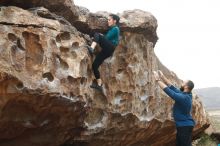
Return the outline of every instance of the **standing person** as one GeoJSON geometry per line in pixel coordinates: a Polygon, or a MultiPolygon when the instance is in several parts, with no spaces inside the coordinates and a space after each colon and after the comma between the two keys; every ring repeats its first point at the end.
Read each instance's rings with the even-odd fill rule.
{"type": "Polygon", "coordinates": [[[114,14],[110,14],[108,18],[108,24],[109,28],[108,32],[104,35],[99,33],[94,33],[94,39],[91,45],[87,47],[90,54],[92,55],[97,44],[98,43],[102,49],[97,55],[92,65],[93,72],[95,76],[96,80],[97,83],[94,83],[89,87],[97,89],[101,91],[102,91],[102,81],[100,77],[99,67],[103,62],[104,60],[113,55],[115,49],[119,42],[120,29],[119,28],[119,20],[120,20],[119,16],[118,16],[114,14]]]}
{"type": "Polygon", "coordinates": [[[191,92],[194,87],[194,83],[192,81],[188,80],[183,83],[180,89],[178,89],[172,85],[172,84],[164,75],[161,71],[157,71],[159,72],[154,72],[154,75],[155,79],[159,85],[168,96],[172,98],[175,102],[174,106],[173,107],[173,114],[176,126],[177,133],[176,134],[176,146],[191,146],[192,132],[195,123],[191,115],[192,103],[192,94],[191,92]]]}

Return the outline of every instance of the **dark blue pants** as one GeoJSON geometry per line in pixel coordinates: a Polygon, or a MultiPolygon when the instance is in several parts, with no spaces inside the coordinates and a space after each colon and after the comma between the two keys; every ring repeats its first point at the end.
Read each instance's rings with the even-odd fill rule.
{"type": "Polygon", "coordinates": [[[191,146],[192,138],[192,134],[193,126],[185,126],[181,127],[177,127],[176,130],[177,128],[176,141],[176,146],[191,146]]]}
{"type": "Polygon", "coordinates": [[[104,60],[113,55],[115,48],[115,47],[112,43],[112,42],[107,39],[102,35],[98,34],[100,33],[95,33],[94,36],[94,41],[98,43],[102,49],[97,55],[92,65],[92,68],[96,79],[100,79],[100,74],[99,69],[98,71],[100,65],[102,64],[104,60]]]}

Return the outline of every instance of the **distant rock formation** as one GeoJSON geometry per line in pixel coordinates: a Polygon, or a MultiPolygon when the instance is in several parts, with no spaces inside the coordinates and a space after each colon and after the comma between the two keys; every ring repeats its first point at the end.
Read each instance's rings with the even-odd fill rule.
{"type": "MultiPolygon", "coordinates": [[[[152,74],[153,70],[161,69],[176,85],[180,85],[181,82],[174,73],[170,71],[160,63],[154,52],[154,46],[157,40],[157,21],[152,14],[140,10],[126,11],[120,15],[121,19],[121,40],[112,58],[107,59],[100,68],[102,78],[104,82],[104,96],[96,91],[89,88],[94,78],[92,73],[91,66],[93,57],[89,55],[85,47],[91,40],[89,36],[91,31],[96,31],[105,32],[107,28],[106,22],[108,13],[104,12],[95,14],[90,12],[84,8],[75,6],[71,0],[48,0],[44,1],[36,0],[0,0],[0,5],[8,5],[0,7],[0,146],[58,146],[64,144],[68,144],[86,146],[149,146],[172,145],[175,140],[175,129],[171,114],[173,101],[164,94],[155,83],[152,74]]],[[[194,129],[194,137],[202,132],[209,126],[209,122],[201,102],[195,94],[193,101],[193,116],[198,124],[194,129]]]]}
{"type": "Polygon", "coordinates": [[[199,96],[201,99],[203,103],[205,108],[208,110],[214,110],[218,109],[219,111],[220,107],[220,87],[209,87],[211,88],[206,88],[196,89],[195,91],[199,96]]]}

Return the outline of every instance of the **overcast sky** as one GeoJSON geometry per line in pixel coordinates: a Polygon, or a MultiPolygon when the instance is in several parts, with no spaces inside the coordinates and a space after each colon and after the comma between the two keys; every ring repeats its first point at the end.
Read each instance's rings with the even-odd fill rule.
{"type": "Polygon", "coordinates": [[[159,39],[155,47],[155,51],[162,63],[177,74],[182,80],[189,79],[195,81],[196,88],[211,87],[220,87],[220,16],[220,0],[74,0],[75,4],[88,8],[91,12],[102,11],[106,11],[114,13],[122,12],[126,10],[140,9],[152,13],[157,18],[158,24],[157,32],[159,39]]]}

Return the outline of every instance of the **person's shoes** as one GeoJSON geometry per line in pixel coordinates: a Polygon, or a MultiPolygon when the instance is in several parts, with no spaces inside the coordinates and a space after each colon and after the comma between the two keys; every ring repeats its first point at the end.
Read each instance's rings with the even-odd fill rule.
{"type": "Polygon", "coordinates": [[[90,85],[90,87],[96,89],[101,92],[103,91],[103,87],[98,85],[99,84],[92,83],[94,84],[90,85]]]}
{"type": "Polygon", "coordinates": [[[93,55],[94,51],[94,49],[90,46],[86,46],[88,50],[90,55],[93,55]]]}

